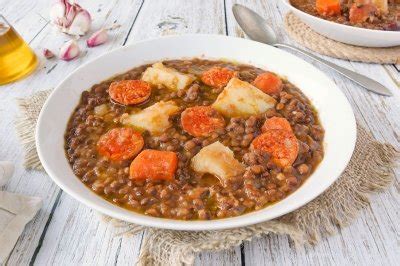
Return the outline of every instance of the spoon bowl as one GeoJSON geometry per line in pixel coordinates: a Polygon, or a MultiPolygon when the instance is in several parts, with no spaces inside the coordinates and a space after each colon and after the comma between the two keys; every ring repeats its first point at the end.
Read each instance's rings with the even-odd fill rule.
{"type": "Polygon", "coordinates": [[[267,24],[265,19],[258,14],[252,10],[243,6],[238,4],[233,4],[232,10],[236,20],[242,29],[247,28],[251,28],[251,30],[245,32],[249,37],[251,39],[260,42],[268,44],[272,46],[277,43],[277,38],[275,33],[273,29],[267,24]]]}

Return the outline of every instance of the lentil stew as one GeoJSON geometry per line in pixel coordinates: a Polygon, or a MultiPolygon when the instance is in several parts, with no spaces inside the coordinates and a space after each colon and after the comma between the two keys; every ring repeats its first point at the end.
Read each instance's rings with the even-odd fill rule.
{"type": "Polygon", "coordinates": [[[67,158],[76,176],[90,189],[105,199],[121,207],[150,216],[186,220],[205,220],[232,217],[263,208],[283,199],[293,192],[311,175],[323,158],[324,154],[323,146],[324,130],[320,123],[317,112],[303,93],[291,83],[275,74],[253,66],[223,61],[214,61],[194,58],[190,60],[172,60],[137,67],[127,72],[95,85],[89,90],[82,93],[80,101],[69,121],[65,135],[65,149],[67,158]]]}
{"type": "Polygon", "coordinates": [[[346,25],[354,26],[369,29],[391,31],[400,31],[400,0],[290,0],[291,5],[304,12],[330,21],[346,25]]]}

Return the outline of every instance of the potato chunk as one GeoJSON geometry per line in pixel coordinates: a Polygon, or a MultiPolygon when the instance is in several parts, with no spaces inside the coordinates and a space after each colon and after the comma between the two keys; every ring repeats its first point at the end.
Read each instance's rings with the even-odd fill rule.
{"type": "Polygon", "coordinates": [[[260,114],[265,112],[269,109],[274,107],[276,103],[275,99],[260,90],[249,83],[236,78],[232,78],[222,92],[221,92],[212,106],[215,109],[225,116],[230,117],[245,117],[260,114]]]}
{"type": "Polygon", "coordinates": [[[123,124],[132,126],[137,129],[142,131],[147,130],[153,135],[158,135],[162,133],[171,126],[169,119],[169,116],[177,112],[179,108],[173,101],[163,102],[165,101],[160,101],[136,113],[129,115],[123,116],[121,120],[123,124]]]}
{"type": "Polygon", "coordinates": [[[378,10],[384,14],[388,13],[388,0],[372,0],[372,2],[378,9],[378,10]]]}
{"type": "Polygon", "coordinates": [[[245,169],[243,165],[239,161],[234,158],[234,152],[218,141],[203,148],[192,158],[191,163],[192,169],[197,172],[202,173],[209,173],[217,176],[221,183],[224,185],[229,178],[239,175],[243,173],[245,169]]]}
{"type": "Polygon", "coordinates": [[[147,82],[155,86],[160,87],[165,87],[171,90],[176,91],[181,90],[185,88],[191,84],[195,79],[195,77],[191,75],[181,73],[174,69],[166,67],[160,62],[159,62],[152,65],[152,67],[147,68],[145,72],[143,73],[142,80],[147,82]]]}

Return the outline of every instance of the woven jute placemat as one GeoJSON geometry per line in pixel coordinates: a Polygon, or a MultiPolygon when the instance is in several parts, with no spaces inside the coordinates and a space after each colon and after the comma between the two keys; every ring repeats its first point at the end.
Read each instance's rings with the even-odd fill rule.
{"type": "MultiPolygon", "coordinates": [[[[103,221],[122,228],[126,235],[144,232],[144,237],[137,265],[193,265],[196,252],[207,251],[217,251],[231,248],[257,237],[265,236],[272,233],[288,235],[296,245],[315,243],[320,239],[336,232],[342,227],[350,223],[360,210],[368,206],[370,193],[385,189],[391,184],[393,177],[393,170],[396,166],[400,155],[391,145],[378,142],[362,127],[358,127],[358,135],[355,151],[349,164],[341,176],[330,188],[317,198],[303,207],[278,219],[273,220],[241,228],[218,231],[202,231],[196,232],[167,230],[145,227],[121,221],[101,215],[103,221]]],[[[42,91],[26,99],[19,99],[18,103],[20,110],[20,114],[16,122],[16,128],[26,152],[25,167],[29,169],[43,170],[36,152],[34,136],[35,126],[39,112],[45,100],[49,96],[49,91],[42,91]]]]}
{"type": "Polygon", "coordinates": [[[355,46],[338,42],[323,36],[315,32],[290,11],[285,18],[284,25],[286,31],[291,38],[301,45],[311,50],[321,54],[336,58],[369,63],[388,64],[393,64],[400,63],[400,46],[385,48],[374,48],[355,46]]]}

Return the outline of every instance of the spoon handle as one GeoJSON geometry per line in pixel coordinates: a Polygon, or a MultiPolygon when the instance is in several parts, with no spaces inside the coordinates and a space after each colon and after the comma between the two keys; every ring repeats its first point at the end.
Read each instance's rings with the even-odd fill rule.
{"type": "Polygon", "coordinates": [[[283,47],[291,49],[296,51],[323,64],[334,70],[339,73],[358,84],[366,89],[379,94],[387,96],[392,96],[392,93],[384,86],[380,83],[372,79],[345,68],[342,67],[323,59],[308,52],[296,47],[290,45],[278,43],[273,45],[276,47],[283,47]]]}

